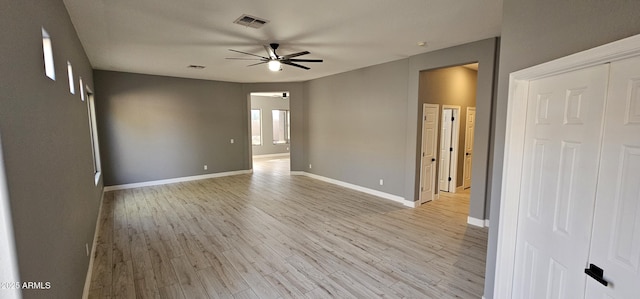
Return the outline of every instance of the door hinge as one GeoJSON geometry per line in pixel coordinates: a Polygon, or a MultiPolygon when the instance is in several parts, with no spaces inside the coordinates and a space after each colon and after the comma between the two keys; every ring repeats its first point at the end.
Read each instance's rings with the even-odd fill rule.
{"type": "Polygon", "coordinates": [[[424,191],[424,187],[421,187],[421,191],[424,191]]]}
{"type": "Polygon", "coordinates": [[[423,158],[425,155],[425,153],[423,151],[422,154],[423,158]]]}
{"type": "Polygon", "coordinates": [[[452,123],[455,119],[453,116],[451,119],[452,123]]]}
{"type": "Polygon", "coordinates": [[[450,152],[454,151],[453,150],[452,146],[451,148],[450,146],[450,152]]]}
{"type": "Polygon", "coordinates": [[[450,177],[449,176],[448,181],[452,181],[452,178],[450,177]]]}
{"type": "Polygon", "coordinates": [[[427,119],[427,117],[425,115],[423,119],[425,122],[427,119]]]}

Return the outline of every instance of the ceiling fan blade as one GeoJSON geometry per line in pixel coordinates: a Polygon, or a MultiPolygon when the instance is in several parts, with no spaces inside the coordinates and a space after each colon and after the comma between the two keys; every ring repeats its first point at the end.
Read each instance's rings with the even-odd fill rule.
{"type": "Polygon", "coordinates": [[[261,60],[261,61],[265,59],[263,58],[226,58],[224,59],[233,60],[261,60]]]}
{"type": "Polygon", "coordinates": [[[269,59],[266,57],[250,53],[240,51],[231,49],[228,50],[230,51],[239,53],[253,56],[258,57],[265,59],[269,59]]]}
{"type": "Polygon", "coordinates": [[[263,45],[265,50],[266,50],[270,58],[276,60],[274,59],[278,59],[277,54],[276,56],[275,50],[268,45],[263,45]]]}
{"type": "Polygon", "coordinates": [[[310,68],[299,64],[294,63],[288,60],[284,60],[286,61],[282,61],[281,63],[293,66],[307,70],[311,69],[310,68]]]}
{"type": "Polygon", "coordinates": [[[323,62],[323,60],[321,59],[288,59],[288,61],[297,62],[323,62]]]}
{"type": "Polygon", "coordinates": [[[254,64],[247,65],[247,67],[253,66],[261,64],[264,64],[268,62],[266,61],[261,61],[263,62],[259,62],[254,64]]]}
{"type": "Polygon", "coordinates": [[[287,55],[284,55],[283,58],[287,59],[300,56],[308,54],[310,54],[311,53],[307,51],[303,51],[301,52],[295,53],[287,55]]]}

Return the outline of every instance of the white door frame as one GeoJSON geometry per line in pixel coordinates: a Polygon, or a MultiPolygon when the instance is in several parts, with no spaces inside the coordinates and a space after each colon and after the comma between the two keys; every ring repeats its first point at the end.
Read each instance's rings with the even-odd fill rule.
{"type": "MultiPolygon", "coordinates": [[[[15,247],[14,231],[12,223],[12,219],[10,210],[9,197],[6,180],[1,140],[0,140],[0,268],[4,270],[0,272],[0,282],[20,282],[15,247]]],[[[10,288],[0,289],[0,293],[7,298],[22,298],[22,293],[20,289],[10,288]]]]}
{"type": "MultiPolygon", "coordinates": [[[[459,138],[460,120],[460,115],[461,107],[456,105],[442,105],[440,113],[441,116],[444,115],[444,110],[447,109],[457,110],[457,115],[452,123],[452,140],[451,145],[453,148],[451,155],[453,157],[450,162],[450,175],[452,179],[449,183],[449,193],[456,193],[457,178],[457,174],[459,138]]],[[[440,180],[440,171],[436,174],[438,175],[437,182],[441,181],[440,180]]],[[[437,152],[440,153],[442,145],[441,142],[437,152]]],[[[439,128],[438,132],[439,138],[442,128],[439,128]]],[[[442,125],[442,120],[439,120],[439,124],[442,125]]],[[[438,170],[440,170],[440,165],[438,165],[438,170]]],[[[438,190],[438,194],[441,192],[438,190]]],[[[435,159],[438,161],[440,159],[435,159]]]]}
{"type": "Polygon", "coordinates": [[[518,209],[520,198],[520,183],[522,174],[525,128],[529,82],[539,78],[572,71],[640,55],[640,34],[581,52],[519,71],[510,74],[509,83],[508,109],[507,114],[504,158],[499,219],[496,270],[495,276],[494,293],[494,298],[512,298],[518,218],[518,209]]]}
{"type": "MultiPolygon", "coordinates": [[[[436,109],[436,122],[440,121],[439,120],[439,104],[435,104],[423,103],[422,107],[423,115],[420,121],[421,127],[421,138],[420,166],[419,164],[420,169],[419,192],[418,204],[422,204],[427,201],[423,197],[421,187],[422,189],[423,175],[423,164],[425,157],[423,153],[425,152],[424,145],[424,125],[425,117],[424,112],[428,106],[435,107],[436,109]]],[[[435,195],[435,191],[437,179],[437,175],[434,167],[432,167],[432,172],[434,172],[432,175],[431,189],[432,191],[432,200],[436,199],[435,195]]],[[[437,127],[435,131],[434,142],[434,154],[437,158],[437,146],[435,145],[437,141],[439,136],[439,132],[437,127]]]]}
{"type": "MultiPolygon", "coordinates": [[[[466,150],[467,144],[469,141],[469,137],[470,137],[467,131],[467,129],[469,121],[469,114],[471,110],[473,110],[475,115],[476,108],[474,107],[467,107],[466,115],[465,130],[465,140],[464,147],[465,157],[463,157],[463,161],[467,162],[466,161],[466,150]]],[[[470,188],[472,186],[466,186],[465,183],[465,179],[467,176],[467,173],[470,177],[472,173],[468,173],[466,172],[471,172],[471,168],[467,169],[467,167],[463,167],[463,178],[462,189],[470,188]]],[[[475,134],[475,119],[474,122],[474,127],[473,134],[475,134]]],[[[473,155],[471,159],[473,160],[473,155]]],[[[474,141],[475,143],[475,139],[473,139],[474,141]]],[[[466,166],[466,162],[464,165],[466,166]]],[[[473,137],[475,136],[470,136],[473,137]]]]}

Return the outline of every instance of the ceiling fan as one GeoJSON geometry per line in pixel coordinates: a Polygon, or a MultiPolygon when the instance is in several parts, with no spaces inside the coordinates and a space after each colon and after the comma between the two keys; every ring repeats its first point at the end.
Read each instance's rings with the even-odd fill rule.
{"type": "Polygon", "coordinates": [[[258,55],[254,54],[231,49],[229,49],[230,51],[253,56],[259,58],[228,58],[226,59],[239,60],[256,60],[261,61],[247,66],[252,66],[266,63],[271,71],[281,71],[281,64],[284,64],[304,69],[309,71],[310,68],[306,66],[298,64],[298,62],[323,62],[323,59],[298,59],[294,58],[300,56],[310,54],[308,51],[304,51],[283,56],[279,56],[276,52],[280,44],[277,43],[272,43],[268,45],[264,45],[264,49],[266,50],[268,57],[258,55]]]}

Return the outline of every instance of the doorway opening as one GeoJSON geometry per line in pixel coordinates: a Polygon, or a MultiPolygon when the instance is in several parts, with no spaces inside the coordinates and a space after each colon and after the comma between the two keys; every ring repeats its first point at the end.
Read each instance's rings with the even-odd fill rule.
{"type": "MultiPolygon", "coordinates": [[[[420,72],[419,95],[421,105],[435,106],[439,113],[435,114],[436,118],[433,140],[436,144],[435,157],[429,157],[433,160],[433,164],[425,163],[424,140],[424,122],[425,114],[420,116],[423,123],[422,142],[422,161],[420,165],[421,175],[426,172],[425,166],[434,170],[435,175],[425,180],[426,176],[421,176],[420,191],[425,190],[425,186],[438,186],[432,191],[436,194],[431,198],[439,198],[441,192],[455,193],[466,189],[470,189],[472,185],[471,173],[473,156],[473,149],[478,69],[478,63],[463,65],[424,71],[420,72]]],[[[420,192],[420,203],[428,202],[430,196],[420,192]]],[[[470,191],[462,194],[469,198],[470,191]]]]}
{"type": "Polygon", "coordinates": [[[291,124],[290,105],[290,93],[287,91],[279,91],[275,92],[254,92],[250,94],[250,110],[251,150],[253,161],[260,160],[280,160],[287,159],[286,164],[290,166],[290,128],[291,124]]]}

